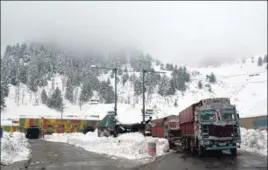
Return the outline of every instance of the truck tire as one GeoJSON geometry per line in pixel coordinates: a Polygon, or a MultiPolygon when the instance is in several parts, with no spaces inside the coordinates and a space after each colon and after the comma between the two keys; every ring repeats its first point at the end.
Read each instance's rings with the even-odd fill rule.
{"type": "Polygon", "coordinates": [[[204,147],[199,144],[198,147],[198,156],[200,157],[204,156],[205,152],[205,151],[204,147]]]}
{"type": "Polygon", "coordinates": [[[237,149],[236,148],[234,149],[230,149],[231,155],[233,156],[237,156],[237,149]]]}

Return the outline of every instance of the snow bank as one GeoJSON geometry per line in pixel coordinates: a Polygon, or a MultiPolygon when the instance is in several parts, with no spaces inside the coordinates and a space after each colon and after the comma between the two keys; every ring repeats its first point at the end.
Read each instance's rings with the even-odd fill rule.
{"type": "Polygon", "coordinates": [[[3,138],[1,138],[1,164],[8,165],[19,161],[26,160],[28,159],[30,155],[30,151],[29,146],[28,139],[26,138],[24,133],[16,132],[11,133],[5,132],[3,134],[3,138]]]}
{"type": "Polygon", "coordinates": [[[240,128],[241,132],[241,149],[244,150],[251,152],[254,152],[267,156],[267,131],[265,130],[258,130],[250,129],[248,130],[244,128],[240,128]]]}
{"type": "Polygon", "coordinates": [[[63,134],[54,134],[45,136],[45,140],[57,142],[63,142],[84,148],[85,150],[102,154],[124,158],[135,160],[148,159],[150,158],[147,151],[147,146],[148,142],[152,142],[152,141],[156,142],[156,148],[157,152],[156,155],[159,156],[163,155],[169,151],[169,144],[167,140],[159,138],[145,137],[139,133],[130,133],[121,135],[116,138],[110,137],[98,137],[96,133],[89,132],[85,135],[81,133],[63,134]]]}

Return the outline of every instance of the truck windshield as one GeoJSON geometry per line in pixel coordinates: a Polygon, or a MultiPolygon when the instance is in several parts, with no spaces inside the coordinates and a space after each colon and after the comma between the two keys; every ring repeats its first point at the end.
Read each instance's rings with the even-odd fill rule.
{"type": "Polygon", "coordinates": [[[203,121],[215,121],[215,115],[214,111],[210,110],[205,110],[207,111],[201,111],[200,114],[200,120],[203,121]]]}
{"type": "Polygon", "coordinates": [[[222,110],[221,112],[221,116],[222,120],[235,120],[235,110],[227,109],[229,110],[222,110]]]}

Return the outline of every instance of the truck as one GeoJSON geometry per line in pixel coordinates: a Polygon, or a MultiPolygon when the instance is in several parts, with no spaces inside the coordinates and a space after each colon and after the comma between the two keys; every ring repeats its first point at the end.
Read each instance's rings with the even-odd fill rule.
{"type": "Polygon", "coordinates": [[[179,112],[179,119],[181,138],[182,146],[184,150],[189,150],[192,152],[196,153],[200,156],[204,155],[208,151],[215,151],[230,150],[232,155],[236,156],[237,152],[237,148],[240,148],[241,138],[240,134],[239,115],[236,110],[235,105],[232,105],[229,98],[208,98],[200,101],[191,105],[185,109],[179,112]]]}
{"type": "Polygon", "coordinates": [[[180,129],[179,124],[178,115],[171,115],[158,119],[152,120],[152,135],[153,137],[166,138],[169,142],[170,146],[173,146],[180,141],[180,129]]]}

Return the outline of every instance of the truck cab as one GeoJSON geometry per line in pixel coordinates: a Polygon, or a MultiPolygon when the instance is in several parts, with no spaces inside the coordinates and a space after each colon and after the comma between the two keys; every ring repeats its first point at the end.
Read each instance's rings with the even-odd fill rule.
{"type": "Polygon", "coordinates": [[[236,155],[237,150],[240,146],[241,137],[240,136],[239,116],[236,111],[236,107],[233,105],[231,105],[229,100],[225,98],[219,99],[212,99],[202,100],[200,105],[195,111],[195,124],[196,128],[195,132],[195,136],[198,140],[198,144],[199,152],[203,152],[205,150],[230,150],[232,155],[236,155]]]}

